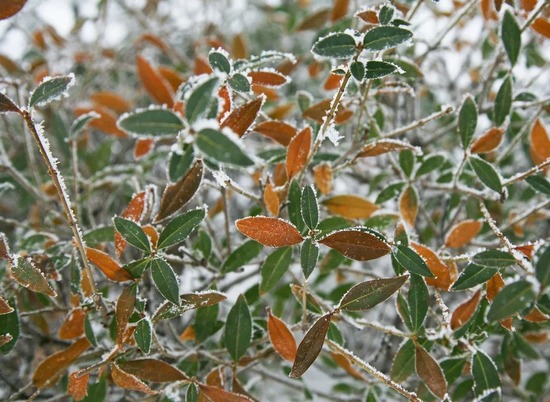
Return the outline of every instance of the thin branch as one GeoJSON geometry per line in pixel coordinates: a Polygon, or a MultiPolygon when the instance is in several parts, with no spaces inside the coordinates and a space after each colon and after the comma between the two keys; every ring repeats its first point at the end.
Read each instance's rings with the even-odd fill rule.
{"type": "Polygon", "coordinates": [[[457,192],[480,200],[487,200],[496,201],[500,200],[500,195],[495,193],[491,194],[477,190],[458,184],[456,186],[443,184],[437,184],[427,183],[425,188],[451,193],[457,192]]]}
{"type": "Polygon", "coordinates": [[[523,33],[534,21],[550,3],[550,1],[548,0],[543,0],[539,2],[537,6],[531,13],[525,21],[520,31],[523,33]]]}
{"type": "Polygon", "coordinates": [[[423,118],[415,121],[407,125],[397,129],[391,132],[381,135],[382,138],[387,138],[394,137],[407,132],[416,128],[421,127],[432,121],[440,118],[453,112],[455,108],[449,106],[444,109],[440,111],[423,118]]]}
{"type": "Polygon", "coordinates": [[[546,167],[550,165],[550,157],[544,161],[538,165],[537,165],[526,171],[515,175],[503,181],[502,185],[506,187],[519,181],[521,181],[528,177],[533,175],[539,172],[546,167]]]}
{"type": "Polygon", "coordinates": [[[521,214],[516,216],[513,220],[509,222],[504,226],[502,228],[503,231],[508,229],[518,223],[522,221],[532,214],[540,210],[545,208],[550,205],[550,198],[549,198],[535,205],[521,214]]]}

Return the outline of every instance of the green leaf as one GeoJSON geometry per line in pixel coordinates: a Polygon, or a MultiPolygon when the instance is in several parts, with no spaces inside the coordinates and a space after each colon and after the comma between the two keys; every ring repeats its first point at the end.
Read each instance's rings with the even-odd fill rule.
{"type": "Polygon", "coordinates": [[[88,340],[93,346],[97,346],[97,341],[91,322],[89,317],[91,313],[87,313],[85,317],[84,324],[84,331],[85,335],[88,340]]]}
{"type": "Polygon", "coordinates": [[[107,392],[107,388],[106,381],[105,377],[102,377],[98,382],[94,384],[90,384],[88,387],[88,393],[86,397],[79,402],[104,402],[107,392]]]}
{"type": "Polygon", "coordinates": [[[171,220],[162,231],[159,236],[158,243],[158,250],[166,248],[180,243],[188,237],[191,233],[203,220],[206,214],[205,208],[199,208],[180,215],[171,220]]]}
{"type": "Polygon", "coordinates": [[[470,164],[474,170],[481,182],[491,189],[499,193],[503,192],[502,191],[502,185],[500,177],[495,168],[489,163],[477,156],[472,155],[469,160],[470,164]]]}
{"type": "Polygon", "coordinates": [[[187,389],[185,398],[185,402],[197,402],[198,400],[198,390],[196,385],[192,383],[190,383],[187,389]]]}
{"type": "Polygon", "coordinates": [[[148,318],[144,318],[137,322],[136,329],[134,333],[134,337],[138,347],[146,355],[150,353],[152,337],[152,326],[151,322],[148,318]]]}
{"type": "Polygon", "coordinates": [[[390,23],[394,15],[395,9],[392,5],[388,4],[384,4],[380,10],[378,16],[379,20],[382,25],[386,25],[390,23]]]}
{"type": "Polygon", "coordinates": [[[464,149],[468,148],[475,133],[477,125],[478,116],[478,112],[476,104],[473,98],[469,94],[465,99],[463,103],[459,112],[458,123],[458,130],[462,143],[464,149]]]}
{"type": "Polygon", "coordinates": [[[249,80],[246,76],[240,73],[235,73],[228,79],[228,83],[230,87],[234,90],[238,92],[249,93],[251,88],[249,80]]]}
{"type": "Polygon", "coordinates": [[[171,136],[175,137],[184,127],[182,120],[171,110],[159,108],[153,108],[138,110],[134,112],[122,115],[117,122],[118,127],[131,135],[139,137],[152,137],[171,136]]]}
{"type": "Polygon", "coordinates": [[[394,357],[390,373],[390,377],[396,382],[401,383],[407,380],[415,371],[415,354],[416,350],[414,342],[410,339],[402,344],[397,352],[394,357]]]}
{"type": "Polygon", "coordinates": [[[219,305],[215,304],[207,307],[202,307],[198,309],[196,314],[195,321],[193,328],[195,329],[195,336],[198,341],[201,342],[205,341],[208,337],[214,334],[220,328],[216,326],[218,322],[217,320],[219,309],[219,305]]]}
{"type": "Polygon", "coordinates": [[[487,316],[488,321],[499,321],[525,309],[528,305],[534,301],[536,294],[530,282],[524,280],[520,280],[504,287],[496,296],[492,303],[487,316]]]}
{"type": "Polygon", "coordinates": [[[401,191],[405,184],[404,182],[399,182],[391,184],[390,185],[381,190],[377,197],[375,201],[376,204],[381,204],[397,196],[401,191]]]}
{"type": "Polygon", "coordinates": [[[214,92],[218,85],[218,77],[214,77],[208,79],[193,89],[191,94],[186,102],[185,109],[185,115],[187,119],[191,124],[203,117],[207,115],[211,108],[213,102],[217,102],[214,96],[214,92]]]}
{"type": "Polygon", "coordinates": [[[227,317],[225,332],[225,345],[234,361],[238,361],[243,355],[248,347],[250,346],[252,334],[252,319],[245,297],[241,294],[238,298],[235,304],[231,309],[227,317]]]}
{"type": "Polygon", "coordinates": [[[412,327],[411,330],[416,334],[422,327],[427,314],[429,303],[429,292],[426,284],[422,276],[412,274],[410,278],[410,286],[408,294],[408,303],[410,311],[411,323],[412,327]]]}
{"type": "Polygon", "coordinates": [[[126,219],[119,217],[114,217],[114,225],[116,229],[129,244],[139,249],[148,253],[151,251],[151,246],[149,240],[147,236],[141,227],[136,223],[131,220],[126,219]]]}
{"type": "Polygon", "coordinates": [[[396,245],[393,250],[393,255],[399,264],[412,273],[424,276],[433,278],[434,276],[427,265],[423,258],[418,255],[413,249],[407,246],[401,245],[396,245]]]}
{"type": "Polygon", "coordinates": [[[499,268],[503,268],[508,267],[516,263],[514,256],[507,252],[496,250],[487,250],[482,252],[478,253],[472,257],[472,262],[478,265],[488,267],[499,268]]]}
{"type": "Polygon", "coordinates": [[[510,113],[512,104],[512,99],[513,83],[511,75],[508,75],[501,85],[495,99],[494,108],[494,121],[497,126],[501,126],[504,122],[506,118],[510,113]]]}
{"type": "Polygon", "coordinates": [[[100,117],[98,113],[93,111],[80,116],[75,120],[71,126],[69,136],[72,138],[76,138],[86,127],[91,121],[100,117]]]}
{"type": "Polygon", "coordinates": [[[550,182],[546,179],[544,177],[540,176],[536,175],[538,176],[531,176],[526,178],[525,180],[531,187],[537,191],[547,195],[550,195],[550,182]]]}
{"type": "Polygon", "coordinates": [[[312,186],[308,185],[303,188],[301,198],[301,214],[304,222],[308,228],[312,230],[316,228],[319,222],[319,209],[317,199],[315,192],[312,187],[312,186]]]}
{"type": "Polygon", "coordinates": [[[307,279],[313,271],[317,264],[318,257],[319,253],[319,248],[317,243],[308,238],[302,243],[301,250],[301,267],[305,278],[307,279]]]}
{"type": "Polygon", "coordinates": [[[472,371],[474,382],[474,392],[476,396],[480,396],[486,391],[490,389],[499,388],[501,384],[500,378],[495,364],[490,357],[483,352],[479,350],[473,355],[472,371]]]}
{"type": "Polygon", "coordinates": [[[540,283],[543,288],[546,288],[550,286],[550,246],[547,246],[543,253],[539,256],[536,265],[536,277],[540,283]]]}
{"type": "Polygon", "coordinates": [[[427,174],[440,167],[446,159],[441,155],[435,155],[431,155],[424,159],[420,166],[416,172],[415,176],[418,177],[427,174]]]}
{"type": "Polygon", "coordinates": [[[346,33],[333,33],[318,40],[313,46],[312,51],[315,55],[330,58],[342,59],[352,57],[356,52],[356,46],[355,39],[350,35],[346,33]]]}
{"type": "Polygon", "coordinates": [[[294,226],[301,232],[305,229],[305,224],[302,217],[301,210],[301,191],[300,186],[296,180],[293,180],[290,185],[288,200],[289,198],[288,209],[289,219],[294,226]]]}
{"type": "Polygon", "coordinates": [[[56,297],[57,293],[52,288],[41,271],[34,265],[31,259],[23,257],[19,257],[15,266],[10,263],[10,270],[13,277],[18,284],[34,292],[45,294],[52,297],[56,297]]]}
{"type": "Polygon", "coordinates": [[[406,281],[409,275],[405,275],[397,277],[371,280],[360,283],[352,287],[342,298],[339,304],[339,309],[345,311],[362,311],[367,310],[386,300],[402,286],[406,281]]]}
{"type": "Polygon", "coordinates": [[[197,135],[195,143],[198,148],[202,151],[206,158],[215,163],[220,163],[243,167],[254,165],[254,161],[247,156],[247,155],[236,142],[223,133],[216,130],[207,128],[200,131],[197,135]]]}
{"type": "Polygon", "coordinates": [[[412,325],[410,309],[407,299],[403,296],[400,291],[397,295],[396,305],[398,314],[407,328],[412,331],[412,325]]]}
{"type": "Polygon", "coordinates": [[[453,384],[462,374],[464,368],[466,364],[466,358],[460,357],[452,357],[444,359],[440,363],[441,367],[445,376],[447,382],[449,386],[453,384]]]}
{"type": "Polygon", "coordinates": [[[350,68],[351,73],[356,80],[360,82],[364,79],[366,71],[365,64],[359,61],[355,61],[351,63],[350,68]]]}
{"type": "Polygon", "coordinates": [[[521,30],[517,22],[512,14],[509,10],[506,10],[502,22],[501,32],[501,36],[505,50],[512,66],[516,64],[519,54],[521,47],[521,30]]]}
{"type": "Polygon", "coordinates": [[[394,47],[412,38],[413,34],[411,31],[399,27],[391,26],[380,26],[372,29],[367,32],[364,37],[363,44],[364,49],[368,51],[379,51],[394,47]]]}
{"type": "Polygon", "coordinates": [[[464,269],[457,280],[452,287],[453,290],[464,290],[484,283],[497,273],[500,270],[496,267],[490,266],[483,266],[471,263],[464,269]]]}
{"type": "Polygon", "coordinates": [[[19,113],[19,109],[15,103],[7,96],[1,92],[0,93],[0,113],[4,113],[11,112],[19,113]]]}
{"type": "Polygon", "coordinates": [[[399,163],[401,168],[406,176],[409,177],[411,176],[414,167],[415,161],[415,157],[414,153],[410,150],[404,150],[399,153],[399,163]]]}
{"type": "Polygon", "coordinates": [[[9,306],[14,310],[9,313],[0,315],[0,335],[4,336],[11,335],[11,340],[0,347],[0,354],[5,355],[9,353],[14,347],[19,337],[20,329],[19,318],[16,304],[14,297],[8,300],[9,306]]]}
{"type": "Polygon", "coordinates": [[[172,268],[163,258],[154,258],[151,263],[151,271],[153,282],[161,294],[169,301],[177,305],[180,305],[179,290],[179,285],[177,277],[172,268]]]}
{"type": "Polygon", "coordinates": [[[260,294],[266,293],[273,289],[277,283],[283,276],[287,272],[291,262],[292,256],[292,247],[283,247],[276,250],[269,255],[261,266],[261,272],[260,294]]]}
{"type": "Polygon", "coordinates": [[[123,266],[123,269],[127,271],[131,274],[133,278],[140,278],[144,272],[148,269],[149,269],[151,263],[151,259],[149,255],[146,258],[135,261],[132,262],[123,266]]]}
{"type": "Polygon", "coordinates": [[[176,182],[185,175],[190,168],[194,160],[194,147],[190,144],[186,144],[182,153],[176,151],[171,153],[170,158],[168,169],[168,176],[171,182],[176,182]]]}
{"type": "Polygon", "coordinates": [[[374,79],[381,78],[385,76],[389,75],[395,72],[398,68],[396,65],[388,62],[380,61],[367,61],[366,66],[366,79],[374,79]]]}
{"type": "Polygon", "coordinates": [[[263,245],[253,240],[248,240],[232,252],[227,258],[221,268],[221,272],[225,274],[225,273],[232,272],[238,269],[249,262],[259,254],[263,250],[263,245]]]}
{"type": "Polygon", "coordinates": [[[66,76],[52,77],[46,77],[31,94],[29,101],[29,109],[39,106],[43,106],[55,100],[58,100],[67,95],[67,91],[74,85],[75,81],[74,73],[66,76]]]}
{"type": "Polygon", "coordinates": [[[231,66],[230,62],[226,56],[226,55],[218,51],[213,51],[209,53],[208,58],[210,64],[213,69],[224,73],[229,74],[231,70],[231,66]]]}

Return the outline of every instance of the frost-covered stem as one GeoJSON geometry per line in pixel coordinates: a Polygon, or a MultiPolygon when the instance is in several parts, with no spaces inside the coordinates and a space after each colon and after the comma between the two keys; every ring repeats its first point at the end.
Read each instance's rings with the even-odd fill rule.
{"type": "Polygon", "coordinates": [[[245,190],[242,188],[230,178],[227,178],[224,182],[225,185],[237,193],[249,199],[258,203],[261,203],[261,198],[258,196],[245,190]]]}
{"type": "Polygon", "coordinates": [[[46,313],[50,313],[63,311],[67,311],[70,309],[63,307],[48,307],[40,309],[29,311],[21,312],[20,311],[19,316],[23,317],[26,316],[40,315],[46,313]]]}
{"type": "Polygon", "coordinates": [[[521,102],[523,101],[514,102],[513,105],[515,108],[526,109],[533,107],[538,106],[549,104],[550,104],[550,97],[539,100],[528,102],[521,102]]]}
{"type": "Polygon", "coordinates": [[[302,328],[305,330],[307,327],[307,287],[308,283],[307,278],[305,278],[303,283],[302,294],[302,328]]]}
{"type": "Polygon", "coordinates": [[[103,305],[101,297],[97,290],[92,270],[86,255],[84,243],[76,218],[70,208],[70,199],[64,187],[61,183],[62,179],[49,150],[46,146],[33,121],[30,112],[21,109],[20,113],[39,148],[41,154],[43,158],[57,193],[68,222],[71,228],[76,245],[78,249],[90,282],[94,303],[98,311],[106,312],[106,307],[103,305]]]}
{"type": "Polygon", "coordinates": [[[511,221],[504,226],[503,225],[502,231],[506,230],[516,224],[520,222],[532,214],[548,206],[550,206],[550,198],[549,198],[535,205],[521,214],[517,216],[511,221]]]}
{"type": "Polygon", "coordinates": [[[450,329],[450,312],[448,307],[444,302],[439,291],[436,289],[434,289],[434,293],[436,300],[437,303],[442,313],[443,319],[443,325],[446,329],[450,329]]]}
{"type": "Polygon", "coordinates": [[[405,18],[405,20],[410,21],[416,13],[422,4],[424,0],[417,0],[411,9],[410,9],[405,18]]]}
{"type": "MultiPolygon", "coordinates": [[[[73,177],[73,193],[76,200],[78,200],[79,194],[79,189],[80,175],[78,167],[77,143],[76,138],[70,138],[71,156],[71,166],[73,177]]],[[[81,220],[80,208],[78,208],[78,203],[77,201],[73,207],[77,220],[81,220]]]]}
{"type": "Polygon", "coordinates": [[[18,170],[14,168],[8,160],[4,159],[3,161],[0,161],[0,170],[6,170],[19,185],[29,193],[33,195],[36,199],[44,201],[44,198],[40,192],[28,181],[26,177],[21,174],[18,170]]]}
{"type": "Polygon", "coordinates": [[[490,194],[479,191],[459,184],[455,186],[451,185],[437,184],[427,183],[425,188],[451,193],[457,192],[481,200],[485,200],[498,201],[501,197],[497,194],[490,194]]]}
{"type": "Polygon", "coordinates": [[[358,319],[354,321],[358,325],[365,327],[371,328],[384,333],[398,337],[405,338],[411,338],[413,335],[405,333],[393,327],[389,327],[376,324],[363,319],[358,319]]]}
{"type": "Polygon", "coordinates": [[[511,140],[509,144],[500,154],[494,163],[497,164],[501,162],[514,148],[523,138],[524,136],[532,126],[542,113],[543,109],[541,106],[533,116],[530,120],[528,124],[525,124],[519,133],[511,140]]]}
{"type": "Polygon", "coordinates": [[[468,151],[464,151],[463,157],[459,166],[457,170],[454,175],[453,182],[452,186],[454,187],[452,188],[458,188],[458,182],[469,156],[469,152],[468,151]]]}
{"type": "Polygon", "coordinates": [[[524,32],[534,21],[549,4],[550,4],[550,0],[543,0],[538,3],[537,7],[533,10],[526,20],[521,28],[521,32],[524,32]]]}
{"type": "Polygon", "coordinates": [[[231,240],[229,224],[229,215],[227,199],[227,193],[225,188],[222,188],[221,190],[223,201],[224,226],[226,238],[227,251],[228,255],[232,253],[231,240]]]}
{"type": "Polygon", "coordinates": [[[525,271],[529,274],[532,274],[530,267],[526,265],[522,258],[518,257],[513,245],[510,241],[502,232],[498,227],[490,214],[483,201],[480,201],[479,203],[481,211],[486,221],[490,227],[493,232],[497,237],[500,241],[502,245],[506,247],[512,256],[516,259],[516,263],[525,271]]]}
{"type": "Polygon", "coordinates": [[[432,121],[440,118],[453,112],[454,108],[450,106],[440,111],[423,118],[415,121],[407,125],[397,129],[391,132],[381,135],[381,138],[389,138],[394,137],[407,132],[416,128],[421,127],[432,121]]]}
{"type": "Polygon", "coordinates": [[[523,180],[528,177],[537,173],[543,169],[548,166],[550,166],[550,157],[541,163],[522,173],[517,174],[503,181],[503,186],[508,186],[517,182],[523,180]]]}
{"type": "Polygon", "coordinates": [[[355,355],[335,342],[328,339],[325,341],[332,350],[344,356],[367,372],[375,377],[383,383],[387,385],[411,401],[418,402],[422,402],[422,400],[417,397],[416,393],[407,390],[399,384],[390,379],[389,377],[355,355]]]}

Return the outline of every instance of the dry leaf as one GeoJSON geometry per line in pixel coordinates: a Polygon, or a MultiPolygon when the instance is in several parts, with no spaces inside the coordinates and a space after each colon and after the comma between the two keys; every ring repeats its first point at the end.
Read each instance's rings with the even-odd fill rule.
{"type": "Polygon", "coordinates": [[[10,261],[8,264],[9,270],[14,280],[20,285],[34,292],[41,293],[56,298],[57,294],[53,289],[48,282],[42,271],[36,267],[32,259],[27,257],[20,257],[15,261],[10,261]]]}
{"type": "Polygon", "coordinates": [[[197,55],[194,60],[194,66],[193,71],[194,75],[211,74],[213,71],[208,61],[204,56],[198,55],[197,55]]]}
{"type": "Polygon", "coordinates": [[[447,392],[447,383],[442,370],[438,363],[422,346],[415,342],[416,352],[416,360],[415,358],[416,371],[420,378],[432,393],[442,400],[447,392]]]}
{"type": "Polygon", "coordinates": [[[102,106],[96,105],[93,107],[81,107],[74,109],[75,115],[80,116],[92,112],[98,113],[99,117],[94,119],[90,121],[89,126],[101,131],[107,134],[112,135],[119,138],[125,138],[129,136],[125,132],[118,128],[117,123],[117,117],[112,111],[102,106]]]}
{"type": "Polygon", "coordinates": [[[271,215],[277,217],[279,213],[280,203],[279,197],[277,193],[274,189],[273,185],[269,179],[268,180],[264,189],[263,198],[266,208],[271,215]]]}
{"type": "MultiPolygon", "coordinates": [[[[146,192],[143,191],[133,196],[131,201],[121,215],[121,217],[131,220],[138,223],[141,219],[144,210],[146,197],[146,192]]],[[[119,232],[115,230],[115,235],[114,239],[115,247],[115,251],[118,258],[125,249],[127,244],[126,240],[121,236],[119,232]]]]}
{"type": "Polygon", "coordinates": [[[489,302],[492,302],[493,300],[500,291],[505,285],[504,281],[500,273],[497,273],[487,281],[486,286],[486,297],[489,302]]]}
{"type": "Polygon", "coordinates": [[[134,376],[142,380],[158,383],[182,381],[188,381],[189,379],[182,371],[163,361],[152,358],[126,361],[119,363],[119,368],[125,372],[134,376]]]}
{"type": "Polygon", "coordinates": [[[358,371],[354,368],[350,360],[345,356],[337,353],[331,352],[331,355],[336,364],[342,368],[349,374],[353,377],[359,380],[364,381],[365,381],[365,377],[358,371]]]}
{"type": "Polygon", "coordinates": [[[121,114],[126,112],[133,106],[121,96],[115,92],[107,91],[99,91],[101,92],[96,92],[91,95],[90,99],[96,104],[109,109],[118,114],[121,114]]]}
{"type": "Polygon", "coordinates": [[[82,308],[77,308],[69,312],[63,323],[59,329],[58,334],[59,338],[67,340],[76,338],[80,336],[84,333],[84,324],[86,313],[82,308]]]}
{"type": "Polygon", "coordinates": [[[289,79],[288,77],[280,73],[275,71],[265,70],[253,71],[248,72],[248,75],[251,79],[253,84],[271,87],[278,87],[288,83],[289,79]]]}
{"type": "Polygon", "coordinates": [[[3,234],[0,234],[0,259],[5,260],[9,260],[11,259],[9,247],[5,237],[3,234]]]}
{"type": "Polygon", "coordinates": [[[28,0],[2,0],[2,3],[0,5],[0,20],[6,19],[16,14],[23,8],[27,1],[28,0]]]}
{"type": "Polygon", "coordinates": [[[200,393],[204,394],[208,401],[213,402],[251,402],[252,400],[247,397],[243,395],[238,394],[226,391],[224,389],[204,384],[199,384],[200,393]]]}
{"type": "Polygon", "coordinates": [[[159,37],[151,33],[143,33],[135,42],[136,46],[142,42],[147,42],[154,45],[155,46],[162,51],[167,54],[169,53],[169,46],[159,37]]]}
{"type": "Polygon", "coordinates": [[[175,70],[169,67],[165,66],[158,66],[157,69],[158,73],[163,77],[170,86],[175,93],[181,85],[185,81],[179,73],[175,70]]]}
{"type": "Polygon", "coordinates": [[[244,235],[260,243],[265,246],[272,247],[284,247],[300,243],[304,240],[294,225],[279,218],[257,216],[239,219],[235,223],[237,229],[244,235]]]}
{"type": "Polygon", "coordinates": [[[547,38],[550,38],[550,23],[547,19],[540,17],[535,19],[535,21],[531,24],[531,28],[540,34],[547,38]]]}
{"type": "Polygon", "coordinates": [[[124,346],[124,340],[126,328],[130,318],[134,310],[134,306],[136,298],[136,285],[134,284],[124,288],[119,297],[117,302],[116,309],[117,334],[116,341],[117,345],[120,350],[123,350],[124,346]]]}
{"type": "Polygon", "coordinates": [[[414,226],[418,212],[418,195],[416,190],[414,186],[408,186],[402,193],[399,200],[399,207],[401,215],[403,219],[410,227],[414,227],[414,226]]]}
{"type": "Polygon", "coordinates": [[[343,78],[343,75],[331,73],[327,78],[323,86],[323,88],[327,91],[335,90],[339,88],[343,78]]]}
{"type": "Polygon", "coordinates": [[[350,1],[348,0],[334,0],[334,5],[332,9],[331,16],[331,21],[336,21],[346,16],[347,15],[350,1]]]}
{"type": "Polygon", "coordinates": [[[353,260],[362,261],[370,260],[379,258],[389,253],[391,249],[386,243],[373,234],[356,230],[342,230],[333,233],[320,240],[319,243],[323,244],[338,251],[345,256],[353,260]]]}
{"type": "Polygon", "coordinates": [[[504,134],[504,130],[500,128],[493,127],[487,131],[472,144],[471,151],[473,154],[485,153],[493,151],[500,145],[504,134]]]}
{"type": "Polygon", "coordinates": [[[8,314],[14,311],[14,310],[8,303],[4,298],[0,297],[0,315],[8,314]]]}
{"type": "Polygon", "coordinates": [[[272,314],[268,308],[268,332],[270,340],[276,352],[284,359],[293,363],[296,357],[297,347],[295,339],[292,333],[285,323],[280,319],[272,314]]]}
{"type": "Polygon", "coordinates": [[[450,323],[453,330],[457,329],[464,325],[473,315],[477,310],[477,308],[481,299],[481,290],[478,290],[469,300],[459,305],[455,310],[452,315],[450,323]]]}
{"type": "Polygon", "coordinates": [[[139,159],[144,156],[151,152],[154,147],[155,141],[153,138],[141,138],[136,141],[134,149],[134,157],[135,159],[139,159]]]}
{"type": "MultiPolygon", "coordinates": [[[[322,124],[324,119],[327,114],[327,110],[330,110],[331,106],[332,99],[325,99],[313,105],[307,109],[303,112],[303,116],[314,120],[320,124],[322,124]]],[[[353,114],[352,110],[347,109],[340,105],[336,113],[334,120],[336,124],[341,124],[350,118],[353,114]]]]}
{"type": "Polygon", "coordinates": [[[308,16],[296,27],[296,31],[315,30],[322,28],[328,20],[328,19],[331,14],[331,9],[322,9],[308,16]]]}
{"type": "Polygon", "coordinates": [[[541,163],[545,160],[550,157],[550,138],[548,137],[548,133],[544,125],[540,119],[537,119],[532,128],[530,134],[530,150],[531,156],[535,165],[537,165],[541,163]]]}
{"type": "Polygon", "coordinates": [[[447,236],[445,241],[445,245],[450,248],[459,248],[467,244],[478,234],[482,227],[482,222],[477,220],[466,220],[454,225],[450,230],[447,236]]]}
{"type": "Polygon", "coordinates": [[[159,392],[154,391],[144,383],[135,376],[128,373],[122,370],[114,363],[111,366],[111,374],[113,381],[118,387],[142,392],[151,395],[155,395],[159,392]]]}
{"type": "Polygon", "coordinates": [[[255,126],[254,131],[259,133],[275,141],[284,146],[288,146],[291,140],[297,133],[297,129],[293,126],[287,123],[281,121],[273,120],[269,120],[260,123],[255,126]]]}
{"type": "Polygon", "coordinates": [[[243,34],[239,33],[233,37],[232,44],[231,49],[232,47],[232,54],[235,59],[247,59],[248,57],[248,51],[245,39],[244,38],[243,34]]]}
{"type": "Polygon", "coordinates": [[[224,85],[219,88],[218,92],[218,96],[222,103],[220,112],[218,114],[217,118],[218,122],[221,122],[224,117],[231,111],[232,106],[232,102],[229,90],[228,89],[227,85],[224,85]]]}
{"type": "Polygon", "coordinates": [[[89,383],[90,374],[86,374],[79,377],[76,376],[76,372],[74,372],[69,375],[68,382],[68,386],[67,390],[68,394],[72,396],[74,400],[79,401],[83,399],[88,395],[87,389],[88,381],[89,383]]]}
{"type": "Polygon", "coordinates": [[[356,156],[356,158],[367,157],[372,157],[395,151],[408,150],[415,150],[415,147],[410,144],[406,142],[396,140],[388,139],[381,139],[374,142],[363,147],[360,152],[356,156]]]}
{"type": "Polygon", "coordinates": [[[332,167],[327,163],[322,163],[317,165],[313,169],[314,180],[316,186],[319,190],[321,194],[326,195],[330,193],[332,189],[333,178],[333,174],[332,167]]]}
{"type": "Polygon", "coordinates": [[[362,19],[365,23],[372,24],[379,24],[378,14],[373,10],[370,9],[357,13],[356,16],[362,19]]]}
{"type": "Polygon", "coordinates": [[[106,277],[113,281],[118,282],[122,282],[134,279],[133,278],[130,273],[123,269],[120,264],[107,254],[99,250],[90,247],[86,247],[86,255],[89,261],[92,263],[104,273],[106,277]]]}
{"type": "Polygon", "coordinates": [[[142,56],[138,55],[136,58],[136,64],[139,77],[146,90],[155,100],[161,104],[165,104],[171,108],[174,104],[174,93],[171,87],[157,70],[142,56]]]}
{"type": "Polygon", "coordinates": [[[293,137],[288,146],[286,162],[286,172],[288,180],[292,179],[297,174],[303,169],[307,161],[311,146],[311,139],[312,135],[310,126],[307,126],[302,130],[294,137],[293,137]]]}
{"type": "Polygon", "coordinates": [[[484,20],[487,21],[494,20],[494,21],[498,20],[498,15],[493,5],[493,0],[481,0],[480,5],[480,6],[484,20]]]}
{"type": "Polygon", "coordinates": [[[227,127],[229,128],[241,138],[254,122],[259,113],[264,101],[264,97],[260,96],[259,97],[232,110],[220,125],[221,128],[227,127]]]}
{"type": "Polygon", "coordinates": [[[348,219],[367,219],[378,209],[377,205],[362,197],[353,195],[339,195],[337,196],[331,197],[323,201],[323,205],[325,205],[332,214],[338,215],[348,219]]]}
{"type": "Polygon", "coordinates": [[[157,246],[159,235],[157,231],[154,227],[150,225],[147,225],[142,227],[143,230],[148,237],[150,241],[152,249],[155,250],[157,246]]]}
{"type": "Polygon", "coordinates": [[[544,322],[546,322],[549,318],[550,317],[539,310],[538,307],[535,306],[528,314],[523,317],[526,321],[537,323],[544,322]]]}
{"type": "Polygon", "coordinates": [[[426,277],[425,279],[427,284],[443,290],[448,290],[457,279],[457,269],[455,264],[453,263],[446,264],[441,261],[435,252],[426,246],[415,243],[411,243],[412,248],[423,258],[435,278],[426,277]]]}

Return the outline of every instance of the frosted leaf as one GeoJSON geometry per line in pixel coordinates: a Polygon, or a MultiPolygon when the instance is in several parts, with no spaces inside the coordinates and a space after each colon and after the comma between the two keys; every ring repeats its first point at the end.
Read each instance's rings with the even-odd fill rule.
{"type": "Polygon", "coordinates": [[[217,170],[219,171],[212,171],[212,174],[220,187],[224,188],[228,185],[226,184],[231,181],[230,177],[222,170],[217,170]]]}
{"type": "Polygon", "coordinates": [[[73,73],[71,73],[65,76],[59,76],[55,77],[47,76],[43,79],[36,89],[31,94],[29,100],[29,110],[37,106],[43,106],[53,101],[62,99],[68,96],[68,91],[75,83],[75,77],[73,73]]]}

